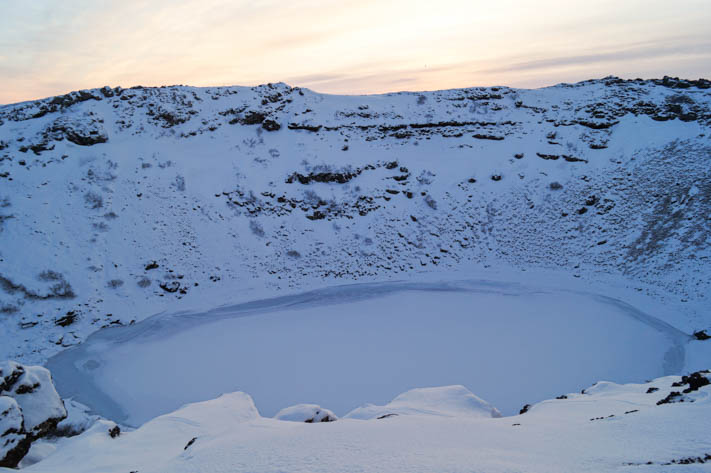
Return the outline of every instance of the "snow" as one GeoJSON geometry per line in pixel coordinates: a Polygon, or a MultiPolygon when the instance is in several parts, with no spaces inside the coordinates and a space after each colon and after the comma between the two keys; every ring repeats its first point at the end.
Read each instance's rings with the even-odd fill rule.
{"type": "Polygon", "coordinates": [[[26,435],[24,429],[22,411],[15,399],[8,396],[0,396],[0,465],[9,460],[10,454],[14,451],[21,448],[20,444],[25,441],[26,435]]]}
{"type": "Polygon", "coordinates": [[[64,399],[64,403],[67,413],[67,417],[58,423],[57,429],[60,434],[66,436],[78,435],[92,426],[100,417],[90,413],[90,408],[72,399],[64,399]]]}
{"type": "Polygon", "coordinates": [[[60,439],[54,452],[47,458],[25,470],[49,471],[63,471],[69,468],[75,468],[79,471],[118,471],[124,465],[135,465],[137,461],[145,462],[140,469],[144,471],[173,457],[174,452],[185,452],[184,448],[190,440],[197,437],[194,448],[206,440],[223,438],[231,432],[238,428],[239,424],[259,419],[259,415],[250,397],[242,391],[223,395],[208,402],[189,404],[167,415],[161,416],[145,424],[140,431],[132,432],[123,431],[117,438],[111,438],[108,434],[108,430],[115,427],[115,423],[103,420],[97,422],[81,435],[69,438],[60,439]],[[90,452],[102,452],[101,457],[93,457],[90,452]],[[77,462],[77,458],[81,458],[81,464],[70,465],[77,462]],[[59,465],[51,466],[53,462],[59,462],[59,465]],[[151,459],[145,464],[147,458],[151,459]]]}
{"type": "Polygon", "coordinates": [[[276,419],[286,421],[315,423],[322,422],[329,422],[338,420],[338,417],[331,411],[315,404],[299,404],[297,405],[288,407],[281,410],[273,417],[276,419]]]}
{"type": "Polygon", "coordinates": [[[20,429],[22,425],[22,412],[17,403],[16,400],[8,396],[0,396],[0,413],[4,414],[0,417],[0,421],[2,421],[0,432],[4,433],[12,429],[20,429]]]}
{"type": "Polygon", "coordinates": [[[347,414],[345,418],[368,420],[404,415],[430,415],[456,417],[501,417],[501,413],[493,406],[473,394],[462,385],[431,388],[420,388],[411,390],[400,395],[384,406],[369,405],[355,409],[347,414]]]}
{"type": "Polygon", "coordinates": [[[58,421],[66,417],[67,413],[62,401],[54,386],[50,372],[46,368],[39,366],[26,366],[10,361],[1,361],[0,366],[0,376],[5,376],[5,380],[9,381],[11,374],[20,371],[20,376],[13,382],[9,382],[9,386],[6,386],[7,390],[0,389],[0,397],[8,396],[14,398],[22,411],[25,431],[34,435],[42,435],[46,429],[45,423],[53,420],[58,421]]]}
{"type": "Polygon", "coordinates": [[[542,402],[523,415],[499,418],[472,414],[461,387],[448,387],[437,390],[418,390],[398,396],[404,404],[434,407],[441,400],[447,416],[414,413],[371,420],[344,419],[326,423],[287,422],[258,416],[247,395],[240,393],[188,406],[174,413],[156,418],[134,431],[126,431],[113,440],[106,433],[112,424],[102,421],[80,436],[62,440],[56,451],[40,462],[26,468],[26,472],[171,472],[214,473],[234,471],[267,472],[285,471],[294,472],[398,471],[419,472],[441,471],[458,472],[484,471],[493,473],[515,471],[538,472],[629,472],[708,471],[706,465],[664,465],[674,460],[702,456],[711,451],[708,426],[711,421],[711,386],[702,387],[695,394],[695,401],[657,406],[655,402],[668,394],[678,377],[663,377],[644,384],[603,384],[567,398],[542,402]],[[661,389],[651,395],[646,391],[653,386],[661,389]]]}
{"type": "Polygon", "coordinates": [[[207,409],[212,417],[220,419],[220,424],[221,428],[229,429],[233,425],[248,421],[259,417],[259,413],[251,397],[243,392],[234,392],[221,395],[220,397],[207,403],[195,403],[187,404],[168,416],[164,416],[163,421],[188,422],[198,422],[207,409]]]}
{"type": "MultiPolygon", "coordinates": [[[[692,340],[690,332],[711,328],[711,219],[708,157],[711,153],[711,94],[699,84],[608,78],[535,90],[494,87],[368,96],[333,96],[278,84],[250,87],[97,89],[0,107],[0,358],[48,365],[71,414],[60,426],[82,435],[36,442],[22,465],[35,472],[220,471],[704,471],[705,464],[677,466],[669,462],[711,454],[709,387],[680,396],[684,403],[656,404],[676,389],[677,375],[711,366],[711,343],[692,340]],[[298,419],[318,412],[342,416],[336,423],[285,422],[270,416],[298,419]],[[259,115],[282,126],[277,132],[246,120],[259,115]],[[508,417],[524,404],[534,404],[524,415],[496,419],[494,405],[508,417]],[[106,432],[120,422],[123,434],[113,439],[106,432]]],[[[42,401],[17,397],[17,409],[59,411],[56,394],[41,388],[42,401]]],[[[25,376],[46,386],[49,373],[38,368],[25,376]]]]}
{"type": "Polygon", "coordinates": [[[238,389],[250,393],[262,413],[270,417],[286,406],[312,402],[328,407],[340,416],[366,402],[386,403],[399,393],[416,387],[461,384],[498,407],[505,414],[517,413],[522,405],[580,389],[602,379],[633,382],[682,371],[688,335],[620,301],[594,294],[513,283],[485,281],[453,281],[446,283],[390,283],[337,286],[297,295],[257,301],[207,312],[159,315],[133,325],[99,332],[77,348],[62,352],[48,362],[60,392],[89,406],[106,417],[134,427],[186,403],[208,399],[238,389]]]}
{"type": "Polygon", "coordinates": [[[41,439],[32,443],[31,447],[25,456],[18,465],[19,470],[32,465],[42,460],[57,450],[57,442],[41,439]]]}
{"type": "Polygon", "coordinates": [[[708,214],[709,95],[702,88],[674,89],[655,81],[621,83],[608,79],[534,90],[482,88],[358,97],[325,95],[277,84],[256,87],[99,89],[57,98],[0,107],[0,183],[0,278],[0,307],[4,316],[0,340],[0,358],[39,364],[102,327],[131,323],[161,312],[206,311],[218,306],[352,282],[379,282],[463,273],[468,278],[494,272],[558,271],[587,285],[606,285],[646,295],[663,314],[653,314],[685,332],[711,327],[708,315],[709,273],[708,214]],[[347,183],[285,183],[289,175],[349,168],[363,171],[347,183]],[[258,112],[282,124],[278,132],[239,123],[247,112],[258,112]],[[697,119],[688,121],[668,115],[667,107],[681,95],[689,99],[678,104],[685,112],[694,107],[697,119]],[[105,134],[109,141],[82,147],[72,134],[95,139],[105,134]],[[537,155],[573,155],[586,161],[544,160],[537,155]],[[77,319],[67,327],[55,323],[71,311],[77,319]],[[75,297],[52,289],[64,282],[70,286],[75,297]],[[289,128],[289,124],[321,126],[318,131],[289,128]],[[610,128],[594,129],[580,123],[608,123],[610,128]],[[311,221],[315,207],[329,215],[311,221]],[[173,294],[160,288],[161,284],[181,287],[173,294]],[[504,137],[500,140],[474,138],[478,134],[504,137]],[[36,144],[52,149],[31,151],[36,144]],[[600,201],[586,206],[592,195],[600,201]],[[155,260],[159,268],[145,270],[155,260]]]}

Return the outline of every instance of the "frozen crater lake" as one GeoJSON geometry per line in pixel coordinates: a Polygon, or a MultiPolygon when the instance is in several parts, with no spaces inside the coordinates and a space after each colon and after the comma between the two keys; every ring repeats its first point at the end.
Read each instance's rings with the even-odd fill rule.
{"type": "Polygon", "coordinates": [[[73,397],[106,417],[134,427],[189,402],[214,398],[225,392],[243,391],[251,395],[262,415],[271,416],[284,407],[300,403],[316,403],[341,415],[366,403],[383,404],[410,388],[461,384],[508,415],[517,413],[522,405],[583,389],[598,380],[637,382],[681,371],[687,335],[619,300],[595,294],[484,281],[433,284],[391,283],[338,286],[299,294],[251,302],[200,313],[159,314],[134,325],[100,330],[79,346],[56,355],[48,363],[62,397],[73,397]]]}

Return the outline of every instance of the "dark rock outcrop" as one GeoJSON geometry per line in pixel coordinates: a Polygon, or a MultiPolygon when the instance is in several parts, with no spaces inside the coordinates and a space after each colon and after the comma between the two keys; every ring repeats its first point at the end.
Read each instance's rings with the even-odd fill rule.
{"type": "Polygon", "coordinates": [[[693,333],[693,337],[697,340],[703,341],[711,339],[711,336],[708,335],[705,330],[701,330],[693,333]]]}

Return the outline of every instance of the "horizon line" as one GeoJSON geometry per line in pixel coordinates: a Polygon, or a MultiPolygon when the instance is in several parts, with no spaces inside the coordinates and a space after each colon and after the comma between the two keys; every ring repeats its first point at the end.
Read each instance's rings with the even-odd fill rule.
{"type": "Polygon", "coordinates": [[[711,82],[711,80],[701,77],[695,79],[676,76],[665,75],[660,78],[656,77],[644,78],[637,77],[633,78],[625,78],[611,74],[602,77],[590,78],[572,82],[563,81],[537,87],[514,87],[502,84],[490,85],[475,85],[463,87],[452,87],[437,89],[405,90],[406,89],[369,93],[338,93],[320,92],[310,87],[289,84],[287,81],[266,82],[253,85],[241,85],[237,84],[225,85],[213,85],[199,86],[183,84],[144,85],[138,84],[127,87],[120,85],[113,86],[105,85],[97,87],[75,89],[62,93],[8,103],[0,103],[0,107],[4,107],[42,101],[53,98],[66,96],[78,92],[100,90],[105,88],[126,90],[139,89],[153,89],[177,87],[182,87],[198,89],[219,88],[253,88],[283,84],[289,87],[307,90],[320,95],[341,96],[378,96],[394,94],[411,94],[470,89],[477,88],[505,88],[521,90],[538,90],[566,85],[575,85],[589,82],[602,81],[608,79],[618,79],[627,82],[647,82],[668,79],[689,82],[711,82]]]}

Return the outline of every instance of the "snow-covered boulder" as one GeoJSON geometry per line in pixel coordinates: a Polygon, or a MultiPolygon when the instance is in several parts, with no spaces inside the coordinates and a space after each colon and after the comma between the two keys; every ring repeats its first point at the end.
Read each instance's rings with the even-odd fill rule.
{"type": "Polygon", "coordinates": [[[10,361],[2,361],[0,365],[0,466],[14,467],[27,452],[32,441],[45,435],[54,430],[59,422],[67,417],[67,411],[52,382],[51,376],[48,370],[39,366],[26,366],[10,361]]]}
{"type": "Polygon", "coordinates": [[[24,430],[22,412],[18,404],[13,398],[5,396],[0,396],[0,467],[14,467],[25,455],[30,448],[31,440],[24,430]]]}
{"type": "Polygon", "coordinates": [[[338,418],[332,411],[323,408],[315,404],[298,404],[281,410],[276,414],[274,418],[279,420],[310,423],[329,422],[337,420],[338,418]]]}
{"type": "Polygon", "coordinates": [[[428,415],[458,417],[501,417],[501,413],[492,405],[476,396],[463,386],[459,385],[414,389],[399,395],[392,401],[384,406],[378,406],[370,404],[356,409],[347,414],[344,418],[361,419],[376,419],[402,415],[428,415]]]}
{"type": "Polygon", "coordinates": [[[66,418],[67,412],[62,401],[53,384],[49,370],[39,366],[24,366],[18,363],[10,361],[0,362],[0,395],[14,398],[22,410],[24,421],[25,430],[35,438],[40,437],[55,428],[58,422],[66,418]]]}

